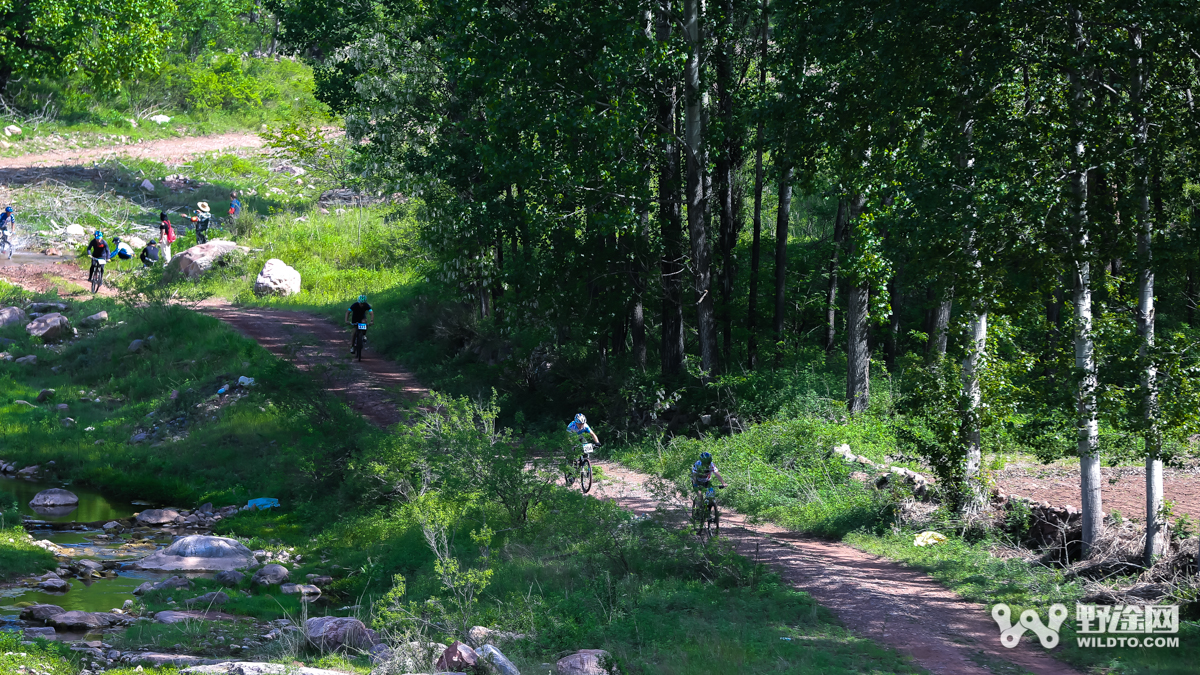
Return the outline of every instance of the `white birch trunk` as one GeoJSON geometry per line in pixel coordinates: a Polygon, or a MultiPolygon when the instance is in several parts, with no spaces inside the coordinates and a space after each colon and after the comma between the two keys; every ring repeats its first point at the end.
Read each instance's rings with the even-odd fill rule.
{"type": "Polygon", "coordinates": [[[987,322],[988,316],[987,312],[979,311],[972,318],[970,325],[970,342],[962,363],[962,377],[965,406],[963,423],[966,449],[965,456],[964,477],[969,491],[968,502],[965,506],[967,510],[976,510],[984,504],[986,496],[978,479],[982,462],[980,408],[982,403],[982,395],[979,375],[986,353],[987,322]]]}

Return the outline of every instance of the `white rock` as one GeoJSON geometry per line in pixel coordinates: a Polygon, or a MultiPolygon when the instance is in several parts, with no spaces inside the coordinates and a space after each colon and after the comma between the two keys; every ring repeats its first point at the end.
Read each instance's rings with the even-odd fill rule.
{"type": "Polygon", "coordinates": [[[86,233],[85,229],[80,224],[73,223],[66,226],[65,230],[66,236],[72,236],[83,237],[86,233]]]}
{"type": "Polygon", "coordinates": [[[281,260],[273,258],[267,261],[256,279],[254,286],[254,291],[257,296],[272,295],[286,296],[299,293],[301,289],[301,276],[299,272],[285,263],[281,260]]]}
{"type": "Polygon", "coordinates": [[[127,241],[127,242],[135,251],[139,251],[147,245],[147,242],[143,239],[139,237],[135,236],[130,236],[127,241]]]}
{"type": "Polygon", "coordinates": [[[27,323],[28,317],[23,309],[16,307],[5,307],[0,310],[0,328],[27,323]]]}
{"type": "Polygon", "coordinates": [[[214,264],[219,257],[225,254],[237,251],[248,253],[251,249],[226,240],[213,240],[206,243],[192,247],[174,256],[168,265],[167,272],[172,278],[181,276],[188,279],[197,279],[214,264]]]}
{"type": "Polygon", "coordinates": [[[155,188],[154,184],[148,179],[144,179],[140,186],[144,190],[148,192],[154,192],[155,188]]]}
{"type": "Polygon", "coordinates": [[[78,504],[79,499],[73,492],[59,488],[52,488],[37,493],[29,503],[30,507],[50,507],[73,506],[78,504]]]}
{"type": "Polygon", "coordinates": [[[11,125],[4,127],[4,135],[8,137],[22,134],[22,129],[15,125],[11,125]]]}
{"type": "Polygon", "coordinates": [[[222,571],[243,568],[253,563],[253,557],[250,551],[241,543],[229,538],[204,535],[190,535],[177,540],[164,550],[155,553],[137,562],[135,566],[140,569],[174,571],[181,570],[204,571],[222,571]]]}
{"type": "Polygon", "coordinates": [[[171,118],[168,116],[161,114],[150,116],[149,120],[157,124],[161,125],[170,122],[171,118]]]}

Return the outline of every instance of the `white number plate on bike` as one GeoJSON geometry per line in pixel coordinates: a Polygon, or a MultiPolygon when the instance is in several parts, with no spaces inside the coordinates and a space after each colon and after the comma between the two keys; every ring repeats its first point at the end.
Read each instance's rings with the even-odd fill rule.
{"type": "Polygon", "coordinates": [[[594,445],[589,443],[582,445],[582,449],[585,454],[592,454],[594,445]]]}
{"type": "Polygon", "coordinates": [[[361,330],[366,330],[368,326],[364,323],[359,323],[358,325],[358,329],[361,330]]]}

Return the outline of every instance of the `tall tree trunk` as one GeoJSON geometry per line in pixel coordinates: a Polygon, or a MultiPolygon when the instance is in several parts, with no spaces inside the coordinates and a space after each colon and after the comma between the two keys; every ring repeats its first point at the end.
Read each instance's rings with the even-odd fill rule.
{"type": "Polygon", "coordinates": [[[636,367],[644,373],[647,353],[644,308],[647,275],[646,262],[646,248],[645,241],[648,234],[649,222],[649,211],[644,209],[639,217],[640,227],[631,264],[631,284],[634,295],[630,316],[632,339],[632,353],[636,367]]]}
{"type": "Polygon", "coordinates": [[[698,314],[697,320],[702,372],[706,380],[715,375],[718,367],[715,313],[711,274],[711,247],[708,235],[704,140],[701,71],[701,55],[703,36],[701,28],[700,0],[683,0],[683,30],[688,52],[684,75],[685,95],[685,132],[687,220],[691,244],[691,257],[698,314]]]}
{"type": "Polygon", "coordinates": [[[1163,551],[1163,525],[1161,515],[1163,504],[1163,487],[1161,441],[1158,424],[1157,369],[1151,352],[1154,342],[1155,321],[1154,292],[1155,276],[1153,266],[1152,239],[1154,224],[1150,206],[1150,173],[1148,163],[1148,139],[1149,125],[1143,100],[1146,82],[1142,29],[1136,26],[1131,30],[1131,40],[1134,53],[1132,60],[1133,81],[1130,90],[1134,115],[1134,141],[1133,174],[1137,217],[1138,287],[1137,326],[1140,339],[1139,356],[1144,365],[1142,374],[1146,481],[1146,533],[1143,564],[1148,568],[1163,551]]]}
{"type": "MultiPolygon", "coordinates": [[[[786,313],[786,290],[787,244],[790,221],[790,211],[792,195],[792,183],[794,175],[794,167],[788,166],[781,172],[778,193],[778,203],[775,239],[775,296],[773,330],[776,343],[782,343],[784,339],[784,325],[786,313]]],[[[782,347],[777,347],[777,362],[782,353],[782,347]]]]}
{"type": "Polygon", "coordinates": [[[825,351],[830,354],[836,346],[836,320],[837,298],[840,253],[846,229],[847,212],[848,206],[845,198],[840,198],[834,224],[832,253],[827,267],[826,318],[825,351]]]}
{"type": "Polygon", "coordinates": [[[732,32],[734,8],[732,0],[723,0],[722,7],[724,29],[717,43],[716,65],[718,104],[722,130],[722,139],[716,167],[717,172],[716,181],[719,192],[718,200],[720,210],[721,286],[722,354],[725,364],[732,363],[732,292],[734,275],[733,252],[735,235],[734,180],[736,165],[740,160],[735,155],[736,140],[734,134],[733,69],[726,34],[732,32]]]}
{"type": "MultiPolygon", "coordinates": [[[[753,226],[747,317],[748,341],[748,364],[751,369],[757,368],[758,360],[757,327],[758,289],[760,265],[760,246],[762,219],[762,200],[764,185],[763,160],[764,146],[764,124],[760,115],[756,130],[756,148],[753,226]]],[[[762,0],[762,21],[760,26],[761,48],[758,85],[761,92],[765,89],[766,78],[768,17],[767,10],[767,0],[762,0]]]]}
{"type": "Polygon", "coordinates": [[[988,314],[980,309],[981,302],[976,301],[973,305],[968,348],[962,362],[962,379],[964,404],[963,425],[963,438],[965,442],[964,477],[966,481],[965,510],[974,511],[984,506],[986,495],[978,479],[982,461],[980,409],[982,398],[979,373],[986,353],[987,324],[988,314]]]}
{"type": "MultiPolygon", "coordinates": [[[[663,130],[662,164],[658,183],[659,195],[659,215],[663,253],[660,266],[662,279],[661,328],[661,370],[664,377],[676,376],[681,371],[684,353],[684,333],[682,307],[684,260],[679,176],[680,170],[680,149],[677,140],[676,87],[664,83],[660,95],[658,110],[659,122],[663,130]]],[[[670,40],[673,19],[669,0],[664,0],[657,18],[657,38],[661,44],[670,40]]]]}
{"type": "MultiPolygon", "coordinates": [[[[948,329],[953,307],[954,287],[950,286],[941,291],[941,298],[931,311],[927,333],[928,337],[925,349],[929,361],[935,361],[945,356],[948,344],[948,329]]],[[[930,287],[931,298],[935,291],[934,287],[930,287]]]]}
{"type": "Polygon", "coordinates": [[[901,268],[897,264],[897,270],[888,282],[887,287],[890,309],[887,332],[885,339],[885,361],[888,372],[893,374],[896,370],[899,347],[899,338],[901,331],[901,304],[902,300],[900,290],[899,277],[901,268]]]}
{"type": "MultiPolygon", "coordinates": [[[[869,299],[870,287],[864,284],[850,286],[849,292],[847,318],[848,353],[847,406],[850,413],[855,414],[866,410],[869,405],[869,375],[870,353],[868,341],[869,299]]],[[[854,255],[853,242],[853,229],[858,226],[858,220],[865,203],[865,197],[861,194],[852,196],[848,216],[847,241],[851,243],[850,254],[854,255]]]]}
{"type": "MultiPolygon", "coordinates": [[[[1069,179],[1072,202],[1070,212],[1074,254],[1073,302],[1075,314],[1074,338],[1077,404],[1077,451],[1080,459],[1083,558],[1090,558],[1103,528],[1100,463],[1098,441],[1097,400],[1098,377],[1094,349],[1089,240],[1088,233],[1088,168],[1085,156],[1085,131],[1082,108],[1086,103],[1087,87],[1081,71],[1074,69],[1068,72],[1071,98],[1071,126],[1076,136],[1072,141],[1069,179]]],[[[1071,44],[1078,56],[1082,56],[1086,46],[1083,30],[1082,12],[1071,7],[1068,11],[1071,44]]]]}

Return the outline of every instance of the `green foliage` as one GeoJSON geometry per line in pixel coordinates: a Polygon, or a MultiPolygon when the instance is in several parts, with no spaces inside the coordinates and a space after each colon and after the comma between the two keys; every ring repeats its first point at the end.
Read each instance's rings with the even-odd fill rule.
{"type": "Polygon", "coordinates": [[[0,672],[12,673],[36,671],[50,675],[75,675],[78,671],[78,657],[70,651],[69,646],[65,644],[40,638],[33,640],[31,644],[22,644],[22,637],[18,632],[8,631],[0,631],[0,672]]]}
{"type": "Polygon", "coordinates": [[[0,522],[0,581],[10,581],[21,577],[38,574],[54,568],[57,563],[52,553],[33,545],[31,537],[20,524],[14,509],[5,516],[6,524],[0,522]]]}

